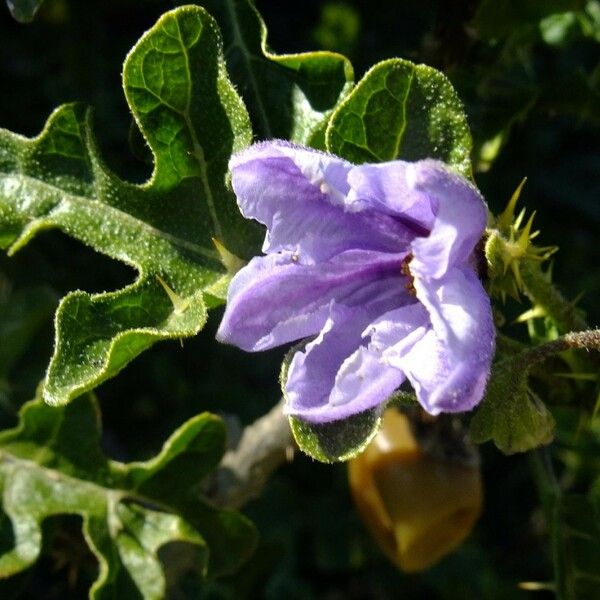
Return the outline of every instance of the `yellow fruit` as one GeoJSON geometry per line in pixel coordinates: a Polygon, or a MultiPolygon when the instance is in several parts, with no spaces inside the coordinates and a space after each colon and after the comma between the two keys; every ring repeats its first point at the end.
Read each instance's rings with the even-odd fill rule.
{"type": "Polygon", "coordinates": [[[348,463],[349,483],[355,502],[365,524],[387,557],[406,573],[425,570],[454,549],[466,538],[481,513],[482,503],[482,486],[479,467],[463,461],[443,459],[424,453],[411,430],[408,418],[397,410],[391,409],[385,413],[380,431],[362,454],[348,463]]]}

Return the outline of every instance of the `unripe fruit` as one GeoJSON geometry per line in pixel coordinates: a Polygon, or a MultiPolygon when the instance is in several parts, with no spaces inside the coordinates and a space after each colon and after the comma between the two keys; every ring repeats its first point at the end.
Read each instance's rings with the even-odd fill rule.
{"type": "Polygon", "coordinates": [[[389,409],[384,416],[381,429],[366,450],[348,464],[349,482],[356,505],[368,529],[388,558],[406,573],[425,570],[454,549],[466,538],[481,513],[482,503],[482,487],[479,467],[475,464],[454,459],[446,459],[425,453],[411,429],[409,419],[395,409],[389,409]]]}

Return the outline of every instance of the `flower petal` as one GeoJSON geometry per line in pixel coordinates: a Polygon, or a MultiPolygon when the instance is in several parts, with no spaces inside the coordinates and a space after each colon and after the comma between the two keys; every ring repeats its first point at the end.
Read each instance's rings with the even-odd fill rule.
{"type": "Polygon", "coordinates": [[[468,261],[474,248],[481,238],[486,225],[487,213],[482,197],[477,190],[468,180],[450,172],[443,163],[431,160],[425,160],[410,164],[407,170],[407,181],[413,190],[427,195],[437,206],[435,213],[436,217],[430,234],[426,237],[419,237],[412,242],[413,258],[410,267],[412,273],[423,277],[440,278],[453,266],[468,261]]]}
{"type": "Polygon", "coordinates": [[[369,291],[372,298],[361,306],[347,307],[333,303],[328,320],[317,338],[306,346],[305,351],[296,353],[290,365],[286,387],[286,413],[314,423],[323,423],[339,420],[377,406],[385,401],[404,379],[402,372],[383,363],[378,354],[371,351],[366,347],[361,333],[376,316],[409,299],[408,295],[401,291],[392,289],[384,282],[376,282],[369,291]]]}
{"type": "Polygon", "coordinates": [[[347,202],[350,209],[354,211],[371,209],[393,216],[415,235],[428,235],[433,225],[437,208],[437,200],[424,190],[414,188],[411,174],[414,164],[403,161],[393,161],[379,164],[366,164],[354,167],[348,174],[348,179],[350,186],[347,202]]]}
{"type": "Polygon", "coordinates": [[[393,364],[403,370],[415,389],[418,398],[423,407],[432,414],[443,412],[458,412],[470,410],[481,401],[489,373],[494,350],[495,333],[489,299],[475,273],[469,267],[453,268],[443,280],[425,281],[415,280],[417,296],[429,313],[431,327],[414,346],[393,364]]]}
{"type": "Polygon", "coordinates": [[[351,250],[318,265],[302,265],[295,261],[293,254],[285,253],[253,258],[233,279],[229,288],[226,310],[217,334],[217,339],[237,346],[248,351],[264,350],[315,334],[324,326],[329,314],[329,307],[332,300],[348,306],[360,305],[370,300],[370,286],[374,282],[387,288],[398,300],[404,294],[403,281],[399,266],[403,256],[362,250],[351,250]]]}
{"type": "Polygon", "coordinates": [[[253,218],[266,225],[268,230],[263,247],[265,253],[292,251],[302,264],[311,264],[329,259],[336,254],[352,248],[397,252],[408,244],[411,236],[387,215],[372,211],[354,215],[347,210],[345,197],[349,189],[346,176],[353,165],[331,155],[276,140],[255,145],[233,156],[231,161],[232,183],[242,213],[248,218],[253,218]]]}
{"type": "Polygon", "coordinates": [[[401,360],[426,333],[431,327],[429,316],[424,306],[419,303],[413,303],[390,311],[382,315],[365,330],[363,337],[370,337],[369,349],[381,355],[383,361],[397,368],[402,368],[401,360]]]}

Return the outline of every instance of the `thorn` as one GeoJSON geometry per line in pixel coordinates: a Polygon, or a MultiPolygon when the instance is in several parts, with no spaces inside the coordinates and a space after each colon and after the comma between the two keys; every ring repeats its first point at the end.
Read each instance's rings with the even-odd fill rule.
{"type": "Polygon", "coordinates": [[[544,317],[547,314],[544,308],[540,306],[534,306],[534,307],[524,312],[515,319],[514,323],[522,323],[530,320],[536,318],[544,317]]]}
{"type": "Polygon", "coordinates": [[[535,214],[535,210],[531,215],[522,231],[519,236],[517,244],[523,256],[524,255],[530,242],[530,234],[535,214]]]}
{"type": "Polygon", "coordinates": [[[514,230],[518,230],[524,218],[526,213],[526,209],[524,207],[520,212],[519,214],[514,221],[514,230]]]}
{"type": "Polygon", "coordinates": [[[532,582],[521,582],[518,584],[518,588],[523,590],[532,591],[555,591],[556,589],[554,582],[532,582]]]}
{"type": "Polygon", "coordinates": [[[586,292],[582,290],[569,304],[570,307],[574,308],[580,303],[581,299],[585,296],[586,292]]]}
{"type": "Polygon", "coordinates": [[[596,401],[592,414],[592,419],[596,418],[600,411],[600,393],[599,391],[596,401]]]}
{"type": "Polygon", "coordinates": [[[547,270],[544,272],[542,272],[543,277],[545,277],[547,282],[551,282],[552,281],[553,269],[554,263],[549,263],[547,270]]]}
{"type": "Polygon", "coordinates": [[[285,448],[285,454],[286,462],[290,463],[294,460],[295,450],[293,445],[290,445],[285,448]]]}
{"type": "Polygon", "coordinates": [[[556,372],[551,374],[557,377],[568,379],[583,381],[587,381],[594,382],[598,381],[599,376],[595,373],[570,373],[556,372]]]}
{"type": "Polygon", "coordinates": [[[501,231],[508,232],[513,220],[515,208],[523,188],[527,180],[526,176],[521,182],[513,193],[503,213],[497,219],[498,227],[501,231]]]}
{"type": "Polygon", "coordinates": [[[175,314],[179,315],[184,313],[189,307],[191,302],[189,299],[184,299],[177,295],[166,283],[159,275],[156,275],[156,278],[163,288],[171,301],[174,309],[175,314]]]}
{"type": "Polygon", "coordinates": [[[514,261],[510,263],[511,270],[516,284],[516,287],[517,291],[522,289],[523,287],[520,271],[519,267],[519,263],[516,261],[514,261]]]}
{"type": "Polygon", "coordinates": [[[222,263],[225,267],[228,273],[232,275],[237,273],[247,262],[232,253],[217,239],[213,237],[212,240],[222,263]]]}

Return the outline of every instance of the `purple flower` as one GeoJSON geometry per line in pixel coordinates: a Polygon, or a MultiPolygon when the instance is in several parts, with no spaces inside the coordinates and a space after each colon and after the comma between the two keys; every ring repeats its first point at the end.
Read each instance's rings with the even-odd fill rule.
{"type": "Polygon", "coordinates": [[[231,162],[232,182],[242,214],[267,226],[262,256],[253,258],[231,281],[226,310],[216,337],[250,352],[262,350],[317,335],[302,351],[296,352],[290,364],[286,386],[287,413],[313,423],[333,422],[384,404],[394,390],[408,378],[423,408],[430,413],[468,411],[481,400],[489,373],[495,338],[490,302],[475,272],[473,251],[482,236],[486,222],[486,208],[476,188],[438,161],[425,160],[412,163],[401,161],[356,166],[331,155],[277,141],[259,143],[233,156],[231,162]]]}

